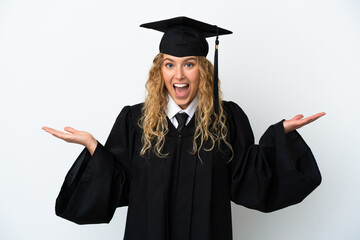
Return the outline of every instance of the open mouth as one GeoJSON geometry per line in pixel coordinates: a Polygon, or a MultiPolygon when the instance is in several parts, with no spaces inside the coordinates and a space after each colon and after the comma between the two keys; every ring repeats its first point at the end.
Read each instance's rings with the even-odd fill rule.
{"type": "Polygon", "coordinates": [[[189,84],[185,83],[175,83],[177,84],[173,84],[174,90],[176,97],[180,97],[179,98],[186,96],[189,90],[189,84]]]}

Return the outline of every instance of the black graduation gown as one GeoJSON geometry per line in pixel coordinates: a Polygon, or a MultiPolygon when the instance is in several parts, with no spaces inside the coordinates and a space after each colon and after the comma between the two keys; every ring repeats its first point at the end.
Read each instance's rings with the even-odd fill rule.
{"type": "Polygon", "coordinates": [[[237,104],[223,101],[223,105],[226,112],[229,131],[229,139],[234,151],[234,158],[228,163],[229,152],[226,147],[216,148],[212,151],[201,151],[202,164],[197,156],[190,153],[195,125],[194,118],[186,125],[181,137],[168,119],[169,130],[163,152],[170,154],[167,158],[159,158],[152,154],[146,159],[140,156],[142,131],[136,124],[141,114],[142,104],[124,107],[117,119],[104,146],[99,142],[92,157],[85,147],[69,171],[56,201],[56,215],[79,224],[107,223],[111,220],[116,208],[122,206],[128,206],[128,212],[124,240],[182,240],[191,239],[232,240],[231,206],[230,201],[259,211],[268,212],[289,206],[300,202],[321,183],[321,176],[312,152],[296,130],[285,135],[282,121],[269,127],[260,140],[259,144],[255,145],[252,131],[247,116],[237,104]]]}

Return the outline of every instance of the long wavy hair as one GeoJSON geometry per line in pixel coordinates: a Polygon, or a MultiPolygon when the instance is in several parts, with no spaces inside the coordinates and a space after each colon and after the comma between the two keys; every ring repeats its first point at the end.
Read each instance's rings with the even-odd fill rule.
{"type": "MultiPolygon", "coordinates": [[[[213,150],[216,144],[220,147],[222,141],[228,147],[231,152],[231,156],[230,161],[233,155],[233,150],[231,146],[227,141],[228,129],[226,125],[226,117],[222,105],[219,106],[219,114],[215,114],[213,104],[213,65],[203,56],[196,57],[199,68],[200,76],[199,88],[197,93],[199,101],[195,114],[195,122],[196,128],[194,133],[192,154],[197,154],[201,161],[200,149],[207,151],[213,150]],[[205,149],[204,145],[208,140],[210,144],[205,149]]],[[[168,125],[166,112],[167,104],[167,98],[168,94],[161,71],[163,60],[163,54],[159,53],[153,60],[153,64],[150,70],[146,86],[147,93],[142,111],[142,116],[139,121],[139,126],[143,129],[142,142],[143,145],[140,153],[143,157],[147,152],[153,151],[159,157],[166,157],[169,153],[163,153],[162,150],[165,143],[165,137],[169,130],[168,125]]],[[[219,101],[221,104],[222,96],[220,89],[220,80],[219,82],[219,101]]]]}

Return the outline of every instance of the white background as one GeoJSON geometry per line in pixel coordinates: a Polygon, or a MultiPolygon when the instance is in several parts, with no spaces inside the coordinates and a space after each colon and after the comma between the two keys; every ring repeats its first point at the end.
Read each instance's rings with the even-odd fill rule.
{"type": "MultiPolygon", "coordinates": [[[[127,208],[119,208],[110,224],[80,226],[55,216],[54,203],[66,173],[83,147],[61,141],[40,129],[43,125],[62,130],[66,125],[91,132],[100,142],[104,143],[117,115],[123,106],[143,101],[145,91],[144,85],[153,57],[157,54],[161,33],[138,27],[142,23],[184,15],[232,30],[235,34],[220,37],[220,53],[219,72],[225,99],[237,102],[245,111],[250,119],[257,141],[269,125],[299,113],[307,115],[322,111],[328,112],[326,116],[299,131],[312,149],[322,173],[323,183],[300,204],[276,212],[265,214],[233,204],[233,219],[234,239],[318,240],[325,239],[360,240],[359,138],[360,22],[360,1],[309,0],[299,1],[287,0],[209,1],[158,1],[62,0],[0,0],[0,125],[1,129],[0,204],[0,240],[47,239],[122,239],[127,208]]],[[[213,58],[214,39],[210,39],[209,60],[213,58]]]]}

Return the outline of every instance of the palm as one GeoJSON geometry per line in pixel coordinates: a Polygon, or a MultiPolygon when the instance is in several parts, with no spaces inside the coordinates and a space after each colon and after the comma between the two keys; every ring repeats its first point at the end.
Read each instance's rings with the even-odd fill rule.
{"type": "Polygon", "coordinates": [[[304,126],[312,122],[325,115],[325,112],[321,112],[314,115],[310,116],[306,118],[301,114],[297,115],[291,119],[290,120],[286,120],[283,122],[285,133],[295,130],[304,126]]]}
{"type": "Polygon", "coordinates": [[[89,133],[85,131],[82,131],[76,130],[70,127],[66,127],[63,129],[70,133],[63,132],[52,128],[46,127],[42,127],[42,129],[56,137],[61,139],[67,142],[80,144],[86,146],[87,143],[92,139],[92,135],[89,133]]]}

